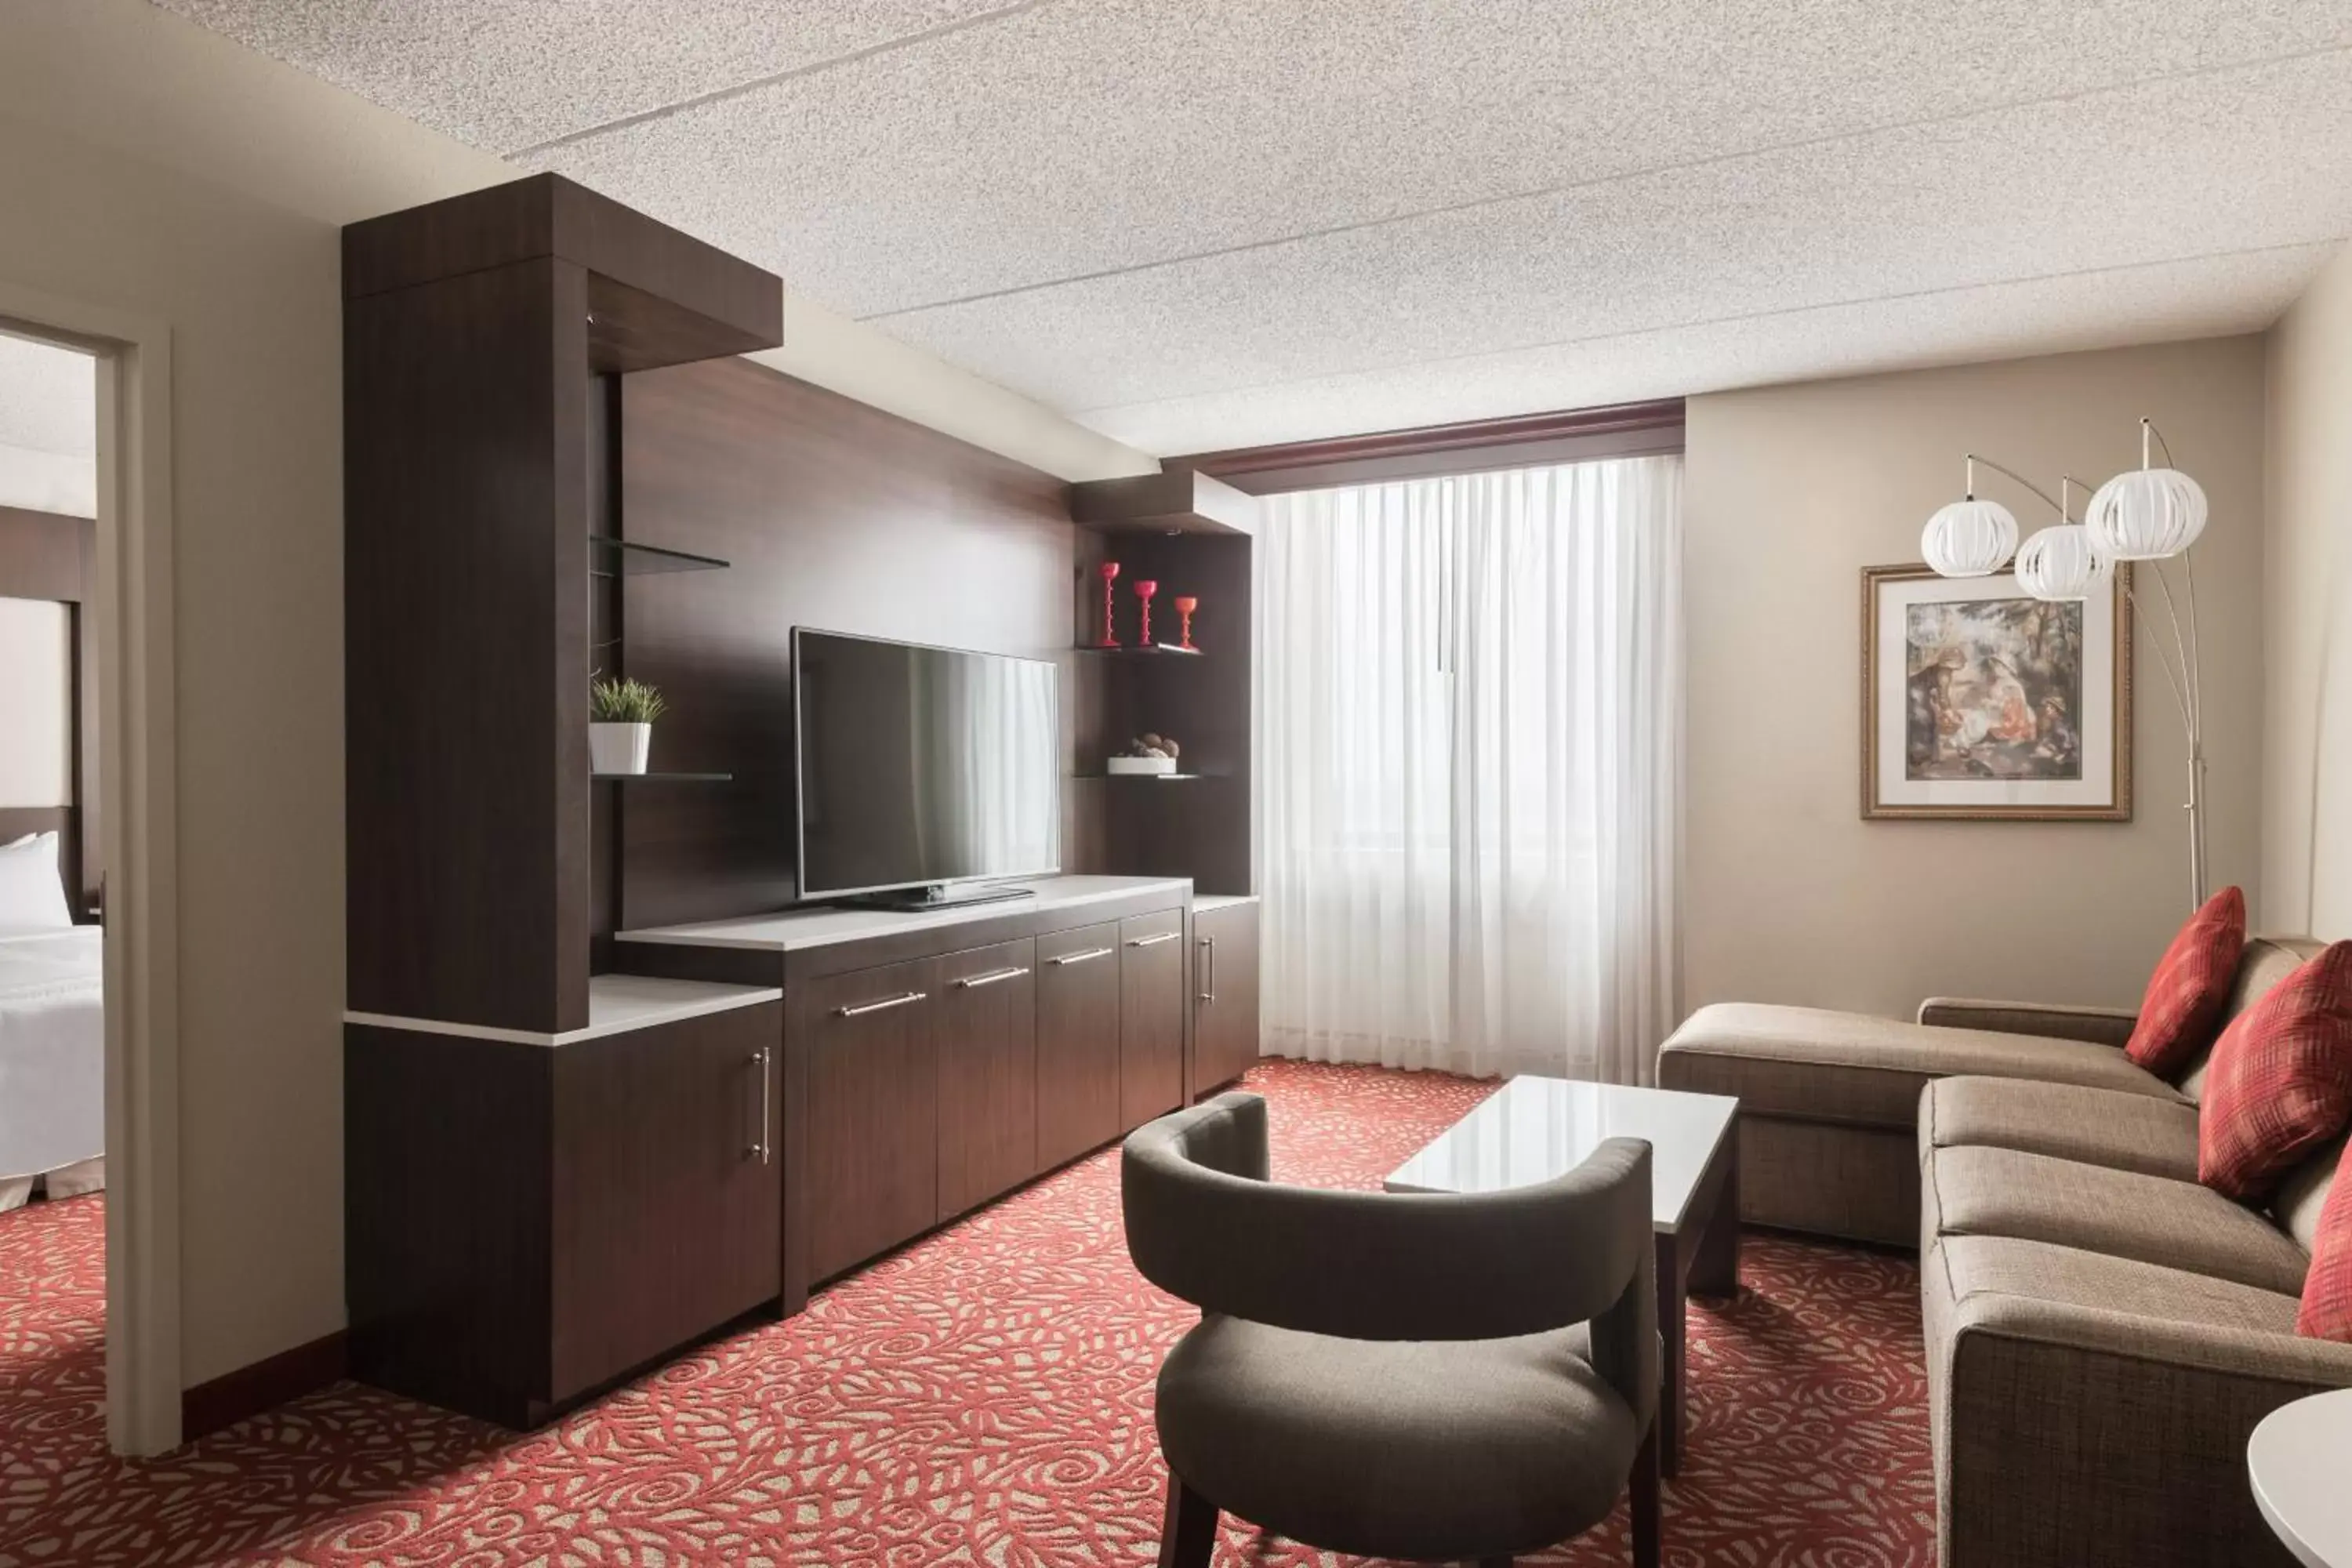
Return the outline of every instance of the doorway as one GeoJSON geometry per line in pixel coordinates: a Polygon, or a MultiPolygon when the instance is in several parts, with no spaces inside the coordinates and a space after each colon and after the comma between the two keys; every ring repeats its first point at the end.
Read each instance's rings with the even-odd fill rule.
{"type": "Polygon", "coordinates": [[[178,1445],[180,1426],[175,933],[173,909],[168,330],[162,323],[0,283],[0,1226],[19,1238],[44,1230],[66,1268],[49,1282],[87,1303],[57,1341],[77,1376],[103,1380],[109,1445],[121,1454],[155,1454],[178,1445]]]}

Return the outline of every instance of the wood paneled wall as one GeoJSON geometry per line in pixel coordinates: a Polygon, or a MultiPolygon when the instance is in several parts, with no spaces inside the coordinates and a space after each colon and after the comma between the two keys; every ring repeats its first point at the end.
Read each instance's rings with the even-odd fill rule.
{"type": "Polygon", "coordinates": [[[1071,524],[1064,485],[1048,476],[742,359],[635,374],[623,382],[617,523],[625,539],[725,558],[731,570],[626,578],[619,619],[625,639],[604,665],[661,687],[670,709],[654,732],[652,768],[731,773],[731,784],[644,783],[617,792],[606,828],[619,871],[598,921],[601,931],[772,910],[795,895],[790,641],[795,625],[1063,661],[1065,868],[1097,870],[1099,795],[1072,787],[1082,749],[1099,765],[1099,700],[1071,651],[1082,560],[1100,545],[1071,524]]]}

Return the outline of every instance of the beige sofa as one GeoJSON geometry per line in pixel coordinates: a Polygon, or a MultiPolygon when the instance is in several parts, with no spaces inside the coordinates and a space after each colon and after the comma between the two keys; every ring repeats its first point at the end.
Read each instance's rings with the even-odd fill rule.
{"type": "MultiPolygon", "coordinates": [[[[2340,1138],[2296,1170],[2266,1214],[2246,1208],[2195,1183],[2200,1058],[2177,1088],[2141,1070],[2121,1053],[2132,1016],[2106,1010],[1935,1000],[1911,1024],[1811,1009],[1727,1004],[1702,1008],[1663,1047],[1661,1085],[1739,1097],[1742,1215],[1753,1223],[1919,1247],[1942,1563],[1948,1568],[2090,1567],[2292,1563],[2259,1517],[2245,1479],[2244,1443],[2262,1415],[2304,1394],[2352,1384],[2352,1346],[2298,1338],[2293,1327],[2316,1219],[2344,1146],[2340,1138]]],[[[2297,938],[2250,940],[2229,1008],[2232,1016],[2319,948],[2297,938]]]]}

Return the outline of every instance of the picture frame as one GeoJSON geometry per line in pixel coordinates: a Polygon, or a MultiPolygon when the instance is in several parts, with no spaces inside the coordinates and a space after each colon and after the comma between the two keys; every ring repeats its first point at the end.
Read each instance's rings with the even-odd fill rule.
{"type": "Polygon", "coordinates": [[[1979,578],[1943,578],[1924,563],[1866,567],[1862,573],[1862,816],[1874,820],[1917,820],[2123,822],[2132,820],[2133,636],[2129,563],[2118,563],[2110,584],[2083,602],[2051,603],[2034,599],[2007,573],[1979,578]]]}

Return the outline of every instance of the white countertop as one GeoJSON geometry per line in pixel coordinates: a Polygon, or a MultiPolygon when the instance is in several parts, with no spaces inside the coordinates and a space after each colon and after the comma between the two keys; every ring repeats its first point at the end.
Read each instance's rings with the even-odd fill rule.
{"type": "Polygon", "coordinates": [[[343,1015],[346,1023],[520,1044],[555,1047],[629,1031],[648,1028],[690,1017],[780,1000],[783,993],[779,988],[605,973],[589,980],[589,1022],[584,1027],[559,1033],[543,1033],[464,1023],[348,1011],[343,1015]]]}
{"type": "Polygon", "coordinates": [[[2352,1389],[2342,1389],[2298,1399],[2270,1413],[2253,1430],[2246,1448],[2250,1480],[2260,1511],[2284,1543],[2306,1568],[2352,1568],[2352,1490],[2345,1483],[2352,1469],[2352,1389]]]}
{"type": "Polygon", "coordinates": [[[1255,894],[1196,894],[1192,901],[1195,914],[1209,912],[1239,905],[1258,903],[1261,896],[1255,894]]]}
{"type": "Polygon", "coordinates": [[[1603,1141],[1616,1136],[1643,1139],[1651,1142],[1654,1229],[1676,1233],[1706,1165],[1733,1121],[1738,1101],[1727,1097],[1522,1075],[1514,1079],[1385,1179],[1385,1189],[1397,1192],[1489,1193],[1545,1183],[1576,1169],[1603,1141]]]}
{"type": "Polygon", "coordinates": [[[625,931],[615,934],[616,941],[781,952],[789,952],[1027,913],[1056,910],[1153,892],[1165,892],[1179,903],[1190,898],[1190,879],[1096,876],[1063,876],[1014,884],[1034,889],[1032,898],[933,910],[897,910],[856,908],[818,907],[719,921],[625,931]]]}

